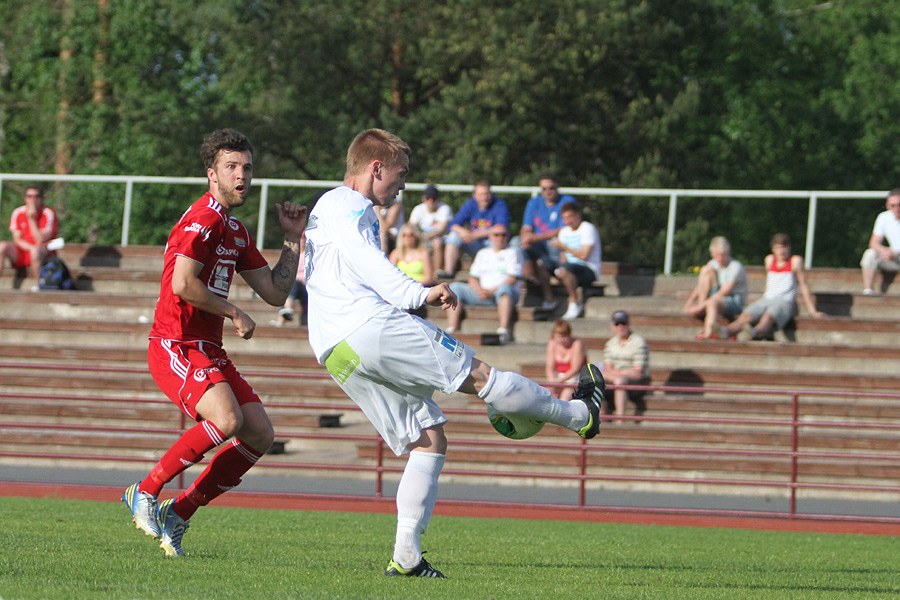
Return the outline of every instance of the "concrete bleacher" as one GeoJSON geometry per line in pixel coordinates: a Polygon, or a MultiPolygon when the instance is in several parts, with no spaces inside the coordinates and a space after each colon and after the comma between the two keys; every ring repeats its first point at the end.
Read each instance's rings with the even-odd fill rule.
{"type": "MultiPolygon", "coordinates": [[[[0,416],[8,427],[0,429],[0,452],[21,444],[68,453],[101,456],[112,447],[139,460],[155,456],[175,438],[179,418],[146,372],[146,346],[162,268],[162,247],[99,247],[72,244],[62,252],[81,290],[67,292],[14,289],[14,275],[8,272],[0,280],[0,416]],[[108,428],[94,433],[78,430],[76,426],[94,423],[108,428]],[[123,429],[145,427],[149,421],[152,430],[136,437],[123,429]],[[74,428],[61,434],[51,426],[62,423],[74,428]]],[[[598,290],[586,300],[585,317],[572,322],[577,335],[585,339],[591,360],[598,363],[610,331],[608,317],[617,308],[630,311],[633,329],[650,344],[653,384],[681,388],[685,386],[804,389],[804,409],[810,418],[900,423],[900,409],[888,401],[864,397],[864,391],[900,391],[900,380],[892,368],[900,354],[900,295],[866,296],[857,293],[859,271],[834,269],[812,270],[809,283],[829,318],[820,320],[799,316],[792,343],[780,335],[777,342],[693,341],[701,323],[682,315],[681,308],[695,278],[686,276],[661,277],[644,268],[607,263],[598,290]],[[852,394],[846,397],[816,399],[815,392],[840,389],[852,394]]],[[[755,478],[783,477],[788,461],[781,457],[703,456],[673,452],[686,446],[717,449],[732,447],[785,450],[790,435],[784,427],[731,424],[711,425],[685,423],[690,418],[764,419],[791,415],[784,396],[762,393],[756,396],[660,391],[649,396],[650,408],[641,426],[605,424],[601,439],[590,444],[602,466],[591,466],[591,472],[634,473],[684,472],[718,476],[733,471],[755,478]],[[659,452],[636,455],[627,448],[653,446],[659,452]]],[[[239,340],[225,323],[225,345],[235,362],[267,404],[280,438],[291,439],[288,454],[272,458],[273,464],[300,456],[330,454],[345,464],[372,463],[376,450],[373,440],[337,442],[304,438],[322,432],[320,415],[341,413],[341,432],[372,439],[374,430],[314,360],[305,327],[269,325],[277,310],[255,297],[240,278],[236,278],[231,297],[258,322],[253,340],[239,340]]],[[[518,306],[513,343],[505,346],[484,345],[482,335],[496,331],[496,311],[491,308],[469,308],[458,338],[477,349],[479,357],[495,366],[543,380],[544,349],[553,323],[565,306],[550,314],[537,309],[532,295],[518,306]]],[[[479,410],[483,405],[459,394],[442,400],[447,407],[473,411],[453,415],[447,429],[454,441],[449,454],[455,467],[485,466],[486,457],[511,471],[577,469],[578,448],[522,452],[514,447],[485,449],[465,443],[498,439],[479,410]]],[[[891,451],[892,436],[885,432],[803,432],[803,443],[825,452],[891,451]]],[[[804,477],[852,480],[900,478],[896,467],[878,464],[862,466],[821,458],[804,460],[804,477]]],[[[549,426],[535,440],[571,442],[571,435],[549,426]]],[[[750,269],[751,295],[762,292],[762,269],[750,269]]],[[[441,327],[446,322],[439,310],[428,307],[427,316],[441,327]]],[[[266,251],[272,264],[279,252],[266,251]]]]}

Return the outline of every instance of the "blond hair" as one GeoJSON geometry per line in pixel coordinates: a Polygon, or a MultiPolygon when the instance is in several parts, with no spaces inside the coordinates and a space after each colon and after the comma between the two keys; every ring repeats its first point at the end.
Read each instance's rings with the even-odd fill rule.
{"type": "Polygon", "coordinates": [[[409,145],[397,136],[385,130],[374,128],[360,132],[354,139],[348,148],[347,157],[347,167],[345,177],[362,173],[371,162],[377,160],[381,161],[385,167],[392,167],[400,163],[403,156],[409,157],[411,153],[409,145]]]}
{"type": "Polygon", "coordinates": [[[727,254],[730,254],[730,245],[727,239],[723,236],[716,236],[711,240],[709,248],[710,253],[716,250],[722,251],[727,254]]]}

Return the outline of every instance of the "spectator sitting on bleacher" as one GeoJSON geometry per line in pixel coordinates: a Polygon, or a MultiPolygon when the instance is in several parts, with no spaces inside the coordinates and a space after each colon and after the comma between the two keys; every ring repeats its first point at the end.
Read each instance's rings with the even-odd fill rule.
{"type": "Polygon", "coordinates": [[[568,296],[567,310],[561,317],[566,320],[576,319],[584,312],[584,300],[579,301],[578,288],[582,288],[582,297],[584,288],[594,283],[601,275],[601,250],[598,229],[592,224],[583,220],[580,206],[574,202],[568,202],[560,208],[564,225],[556,238],[549,243],[562,251],[560,255],[560,264],[554,273],[566,289],[568,296]]]}
{"type": "Polygon", "coordinates": [[[690,316],[704,320],[704,328],[694,339],[716,339],[715,328],[720,315],[732,320],[741,313],[746,302],[749,287],[745,267],[730,256],[730,244],[724,236],[717,236],[712,239],[709,248],[711,259],[701,270],[697,284],[685,304],[684,312],[690,316]]]}
{"type": "Polygon", "coordinates": [[[445,239],[445,249],[444,270],[439,272],[437,277],[450,278],[455,276],[458,261],[463,253],[474,257],[479,250],[490,246],[488,239],[492,226],[501,225],[508,229],[510,222],[510,216],[506,202],[492,193],[488,182],[482,181],[475,184],[472,197],[464,204],[450,224],[450,231],[445,239]]]}
{"type": "Polygon", "coordinates": [[[448,231],[449,225],[453,218],[452,208],[439,200],[439,190],[433,185],[429,185],[423,190],[422,203],[413,208],[408,222],[417,225],[422,233],[426,247],[431,253],[433,269],[435,273],[443,269],[444,251],[444,238],[448,231]]]}
{"type": "MultiPolygon", "coordinates": [[[[607,382],[617,386],[626,385],[650,385],[649,359],[649,350],[646,341],[640,336],[633,333],[630,328],[628,314],[624,311],[618,310],[611,315],[611,326],[614,334],[607,342],[604,349],[604,377],[607,382]]],[[[642,416],[646,410],[645,390],[628,390],[616,388],[613,397],[616,415],[625,416],[626,399],[635,404],[635,416],[642,416]]],[[[606,403],[603,408],[603,414],[612,414],[613,407],[606,403]]],[[[616,424],[622,424],[619,419],[616,424]]]]}
{"type": "Polygon", "coordinates": [[[434,273],[430,255],[424,243],[422,235],[417,226],[411,223],[407,223],[400,228],[396,247],[389,256],[390,262],[414,280],[427,286],[434,286],[434,273]]]}
{"type": "Polygon", "coordinates": [[[576,200],[571,196],[560,194],[558,190],[559,185],[555,173],[545,172],[538,177],[541,193],[531,198],[527,203],[519,236],[511,241],[511,245],[520,248],[523,253],[523,274],[526,279],[538,281],[543,299],[542,309],[554,310],[557,304],[550,282],[550,276],[559,265],[559,251],[556,247],[549,245],[550,241],[556,238],[563,225],[561,207],[576,200]]]}
{"type": "Polygon", "coordinates": [[[519,298],[521,286],[522,262],[521,252],[517,249],[508,247],[509,234],[506,226],[497,224],[490,228],[490,246],[478,251],[469,271],[468,283],[453,282],[449,288],[458,296],[458,305],[447,310],[448,326],[444,329],[448,333],[453,333],[459,326],[464,306],[498,306],[499,326],[497,330],[501,344],[509,343],[512,339],[510,331],[514,310],[519,298]]]}
{"type": "Polygon", "coordinates": [[[864,253],[861,262],[864,285],[864,294],[869,295],[874,293],[873,289],[874,279],[876,270],[882,272],[882,279],[881,292],[886,292],[888,285],[900,269],[900,189],[895,189],[890,192],[886,201],[886,210],[879,214],[876,219],[867,249],[864,253]]]}
{"type": "Polygon", "coordinates": [[[14,269],[28,268],[35,281],[32,291],[36,291],[40,278],[40,269],[44,258],[56,254],[47,247],[49,241],[56,237],[58,225],[56,211],[43,204],[43,190],[36,186],[30,186],[25,190],[24,205],[13,210],[9,227],[13,240],[0,242],[0,277],[2,275],[7,258],[14,269]]]}
{"type": "Polygon", "coordinates": [[[803,258],[798,255],[791,256],[791,240],[787,234],[774,234],[771,243],[772,253],[765,257],[766,283],[764,296],[748,306],[734,322],[722,328],[723,335],[727,338],[733,338],[747,325],[754,325],[750,335],[753,340],[774,340],[774,331],[783,327],[797,315],[796,297],[798,288],[811,316],[818,318],[825,316],[822,312],[818,311],[806,280],[806,275],[803,258]]]}
{"type": "Polygon", "coordinates": [[[552,384],[568,384],[563,386],[551,388],[551,392],[562,400],[570,401],[577,385],[580,371],[589,362],[583,340],[573,336],[570,322],[558,318],[554,324],[546,350],[545,372],[547,381],[552,384]]]}

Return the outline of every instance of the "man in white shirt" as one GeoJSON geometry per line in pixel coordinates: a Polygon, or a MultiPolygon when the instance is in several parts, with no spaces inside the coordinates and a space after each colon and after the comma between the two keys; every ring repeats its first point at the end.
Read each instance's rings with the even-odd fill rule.
{"type": "Polygon", "coordinates": [[[431,254],[434,273],[443,269],[444,247],[443,240],[448,231],[450,221],[453,219],[453,213],[450,207],[439,200],[439,190],[433,185],[429,185],[424,189],[422,203],[414,207],[411,213],[409,222],[417,225],[422,232],[427,246],[431,254]]]}
{"type": "Polygon", "coordinates": [[[492,225],[489,235],[491,246],[478,250],[469,271],[468,283],[456,282],[451,283],[451,289],[459,299],[457,306],[448,310],[448,333],[453,333],[459,326],[464,305],[498,306],[499,327],[497,331],[502,345],[512,341],[510,331],[513,314],[520,295],[523,266],[523,258],[520,250],[508,246],[509,233],[505,225],[492,225]]]}
{"type": "Polygon", "coordinates": [[[349,146],[344,185],[324,194],[312,210],[308,222],[305,266],[309,303],[309,341],[316,356],[351,399],[357,403],[396,455],[410,454],[396,493],[398,519],[393,557],[384,574],[390,576],[444,577],[421,556],[420,538],[427,528],[436,499],[438,478],[444,464],[447,441],[442,425],[448,420],[432,397],[434,392],[476,394],[500,414],[560,425],[590,439],[599,432],[599,413],[605,387],[599,370],[594,364],[583,368],[574,402],[562,402],[534,382],[515,373],[497,370],[474,357],[474,351],[429,322],[403,311],[427,304],[449,310],[457,305],[457,298],[446,283],[426,288],[399,271],[381,251],[374,207],[389,205],[406,184],[410,147],[395,135],[377,128],[360,132],[349,146]]]}
{"type": "Polygon", "coordinates": [[[591,285],[601,274],[601,253],[599,233],[594,225],[583,220],[580,206],[574,202],[568,202],[561,209],[561,214],[564,225],[556,238],[549,243],[561,250],[560,265],[554,273],[567,290],[568,296],[568,308],[562,318],[566,320],[575,319],[583,313],[584,305],[583,300],[579,302],[578,289],[591,285]]]}
{"type": "Polygon", "coordinates": [[[886,201],[887,210],[879,214],[875,222],[868,246],[862,257],[861,264],[864,283],[864,294],[873,294],[873,284],[876,271],[881,271],[883,276],[881,290],[883,294],[896,274],[900,269],[900,189],[895,189],[890,192],[886,201]]]}

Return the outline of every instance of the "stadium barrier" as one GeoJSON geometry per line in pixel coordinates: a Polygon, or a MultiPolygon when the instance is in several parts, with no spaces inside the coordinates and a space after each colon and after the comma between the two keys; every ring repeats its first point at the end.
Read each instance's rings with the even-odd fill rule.
{"type": "MultiPolygon", "coordinates": [[[[806,268],[812,268],[817,224],[818,201],[826,199],[884,199],[888,191],[766,190],[703,190],[658,188],[654,189],[577,187],[560,187],[560,193],[574,196],[635,197],[667,199],[667,219],[665,249],[662,271],[666,276],[672,274],[677,215],[679,201],[701,198],[712,198],[722,200],[749,199],[804,200],[808,203],[805,255],[806,268]]],[[[118,175],[71,175],[0,173],[0,199],[4,181],[35,182],[86,182],[124,185],[122,212],[121,246],[129,246],[131,216],[135,184],[172,184],[198,186],[206,185],[206,179],[201,177],[173,177],[118,175]]],[[[254,186],[260,189],[256,240],[261,246],[266,229],[266,218],[269,205],[269,191],[273,188],[303,188],[323,191],[341,185],[342,181],[254,178],[254,186]]],[[[493,185],[492,190],[499,194],[510,194],[528,197],[540,193],[540,187],[493,185]]],[[[471,192],[472,184],[435,183],[444,192],[471,192]]],[[[424,183],[407,183],[407,193],[419,192],[429,185],[424,183]]]]}

